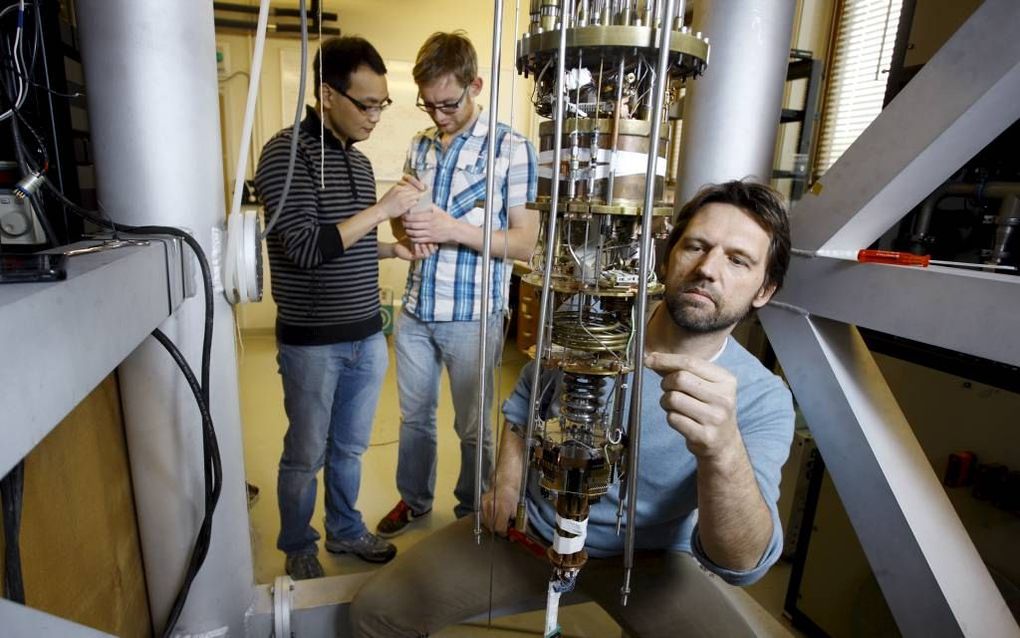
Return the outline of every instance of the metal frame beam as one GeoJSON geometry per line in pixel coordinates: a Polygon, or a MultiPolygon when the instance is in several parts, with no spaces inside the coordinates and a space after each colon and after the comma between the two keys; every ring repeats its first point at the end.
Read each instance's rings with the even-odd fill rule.
{"type": "MultiPolygon", "coordinates": [[[[292,581],[290,592],[280,592],[290,600],[289,607],[290,618],[282,624],[289,624],[293,636],[323,636],[348,635],[341,628],[347,627],[348,605],[372,572],[354,574],[298,581],[292,581]]],[[[279,626],[281,619],[275,618],[276,610],[283,607],[276,604],[278,598],[276,590],[278,585],[256,585],[252,606],[245,621],[246,638],[271,638],[274,634],[274,626],[279,626]]]]}
{"type": "Polygon", "coordinates": [[[820,449],[835,486],[903,635],[1014,635],[1017,625],[961,523],[857,329],[847,324],[766,307],[759,316],[781,361],[794,363],[783,367],[820,449]]]}
{"type": "Polygon", "coordinates": [[[940,267],[921,268],[857,263],[836,258],[793,258],[783,290],[776,300],[799,307],[815,315],[869,328],[897,336],[1013,365],[1020,366],[1020,339],[1016,338],[1017,319],[1020,315],[1020,276],[940,267]]]}
{"type": "Polygon", "coordinates": [[[0,618],[2,618],[4,636],[11,638],[37,638],[41,636],[60,636],[64,638],[113,638],[113,635],[28,607],[0,598],[0,618]]]}
{"type": "MultiPolygon", "coordinates": [[[[1020,304],[1020,278],[958,269],[882,266],[819,257],[794,259],[780,302],[788,306],[761,309],[760,318],[818,444],[840,496],[897,623],[904,635],[975,635],[1020,636],[1017,625],[944,492],[854,324],[1014,365],[1020,364],[1020,347],[1013,334],[1020,304]]],[[[795,208],[792,215],[793,246],[807,250],[855,250],[867,247],[962,165],[1020,117],[1020,13],[1014,0],[986,0],[795,208]]]]}
{"type": "MultiPolygon", "coordinates": [[[[68,278],[60,282],[10,285],[0,288],[0,324],[12,331],[4,343],[4,366],[0,367],[0,404],[5,412],[0,425],[0,477],[23,458],[157,327],[184,301],[180,283],[183,270],[179,241],[172,239],[152,239],[149,246],[130,246],[68,258],[68,278]]],[[[91,240],[63,248],[83,248],[99,243],[91,240]]]]}

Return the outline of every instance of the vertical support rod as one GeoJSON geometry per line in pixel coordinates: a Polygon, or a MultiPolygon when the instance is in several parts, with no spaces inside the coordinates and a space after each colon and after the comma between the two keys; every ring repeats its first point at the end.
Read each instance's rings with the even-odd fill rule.
{"type": "Polygon", "coordinates": [[[689,84],[684,100],[684,126],[676,201],[677,209],[706,184],[749,177],[767,185],[770,181],[789,55],[795,0],[699,0],[695,9],[691,30],[712,35],[712,63],[699,80],[689,84]]]}
{"type": "MultiPolygon", "coordinates": [[[[642,225],[641,247],[639,261],[639,286],[635,306],[635,324],[633,389],[631,395],[628,431],[629,442],[627,476],[627,523],[624,562],[625,574],[621,594],[622,604],[626,604],[630,589],[635,539],[635,521],[641,424],[642,394],[644,370],[643,361],[648,281],[651,253],[651,243],[655,183],[665,90],[668,83],[670,25],[664,20],[659,29],[659,56],[657,61],[653,101],[650,113],[651,124],[642,225]]],[[[675,0],[665,0],[665,15],[672,15],[675,0]]]]}
{"type": "Polygon", "coordinates": [[[557,62],[557,88],[556,111],[554,116],[555,129],[549,216],[547,222],[545,253],[545,263],[536,341],[535,359],[530,386],[530,401],[525,440],[525,453],[522,460],[522,471],[515,525],[522,532],[526,526],[526,507],[525,503],[530,459],[530,446],[534,430],[538,401],[539,382],[542,368],[541,362],[547,338],[547,328],[546,324],[551,313],[549,308],[554,298],[551,288],[551,281],[559,200],[560,164],[562,153],[562,131],[564,107],[564,89],[567,19],[573,12],[573,0],[566,0],[564,10],[561,15],[559,47],[557,62]]]}
{"type": "Polygon", "coordinates": [[[606,188],[605,203],[610,204],[613,200],[613,194],[615,186],[615,176],[618,151],[619,129],[620,125],[625,67],[625,56],[621,53],[617,75],[617,90],[615,107],[610,159],[608,177],[606,188]]]}
{"type": "MultiPolygon", "coordinates": [[[[172,2],[139,2],[135,0],[77,0],[82,53],[99,193],[112,220],[135,225],[158,224],[187,228],[211,257],[214,229],[222,228],[225,216],[220,145],[208,143],[220,137],[218,88],[215,64],[215,29],[212,3],[195,0],[172,2]],[[157,126],[174,135],[156,135],[157,126]]],[[[162,347],[150,340],[142,344],[119,368],[126,434],[150,610],[156,634],[162,629],[182,582],[204,511],[201,421],[189,388],[162,347]]],[[[215,516],[208,555],[193,584],[176,629],[181,635],[243,635],[245,614],[252,600],[254,581],[245,492],[242,444],[232,310],[223,295],[215,295],[210,384],[211,410],[217,433],[223,472],[223,488],[215,516]]],[[[197,370],[203,334],[203,300],[200,295],[187,300],[161,327],[197,370]]]]}
{"type": "Polygon", "coordinates": [[[480,542],[482,533],[481,512],[481,497],[483,462],[485,452],[487,407],[485,399],[490,371],[486,366],[489,308],[491,289],[491,243],[494,183],[495,179],[495,147],[498,107],[502,28],[503,0],[494,0],[494,15],[491,68],[490,75],[490,100],[488,118],[485,197],[483,231],[482,270],[482,287],[480,305],[478,384],[479,397],[475,468],[474,507],[474,531],[476,542],[480,542]]]}

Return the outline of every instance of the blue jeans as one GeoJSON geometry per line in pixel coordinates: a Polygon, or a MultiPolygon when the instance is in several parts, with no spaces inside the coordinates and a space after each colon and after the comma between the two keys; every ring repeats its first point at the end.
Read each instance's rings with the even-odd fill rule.
{"type": "Polygon", "coordinates": [[[317,489],[316,473],[325,465],[325,527],[328,538],[349,539],[358,537],[367,531],[360,512],[355,507],[360,486],[362,455],[369,443],[375,410],[388,363],[388,353],[385,336],[381,332],[363,340],[316,346],[297,346],[278,343],[278,364],[283,383],[285,408],[289,422],[279,467],[278,496],[281,524],[277,547],[286,554],[316,553],[319,535],[310,524],[315,508],[317,489]]]}
{"type": "MultiPolygon", "coordinates": [[[[457,500],[454,511],[459,518],[474,510],[475,466],[479,400],[478,369],[480,321],[423,322],[407,313],[401,313],[397,323],[395,345],[401,422],[397,476],[397,486],[402,499],[417,513],[431,509],[435,490],[437,449],[436,414],[442,365],[447,369],[455,415],[454,428],[460,440],[461,466],[454,493],[457,500]]],[[[502,343],[502,314],[492,314],[487,329],[488,347],[486,369],[490,376],[486,384],[485,409],[485,438],[483,448],[482,491],[487,489],[494,457],[491,416],[493,390],[491,373],[502,343]]]]}

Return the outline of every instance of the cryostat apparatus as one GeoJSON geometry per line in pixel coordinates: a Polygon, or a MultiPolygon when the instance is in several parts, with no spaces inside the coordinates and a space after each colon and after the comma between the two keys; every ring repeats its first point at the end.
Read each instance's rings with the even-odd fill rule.
{"type": "Polygon", "coordinates": [[[622,594],[626,602],[632,561],[635,482],[626,480],[638,467],[640,396],[628,397],[629,389],[640,385],[646,300],[663,292],[654,272],[652,239],[667,235],[674,202],[666,189],[669,146],[677,141],[666,121],[670,108],[677,112],[685,81],[701,75],[708,61],[709,39],[683,26],[684,2],[531,0],[529,29],[516,44],[517,73],[534,79],[533,106],[538,115],[549,119],[539,126],[539,196],[529,207],[541,213],[540,241],[523,281],[541,291],[530,408],[526,434],[527,452],[516,519],[518,534],[526,527],[524,497],[530,474],[535,472],[543,492],[556,506],[557,530],[547,554],[552,566],[546,634],[555,636],[558,595],[569,590],[588,557],[584,545],[589,508],[611,489],[622,490],[617,530],[626,529],[627,567],[622,594]],[[560,408],[553,417],[540,404],[548,389],[539,387],[543,370],[563,375],[555,400],[560,408]]]}

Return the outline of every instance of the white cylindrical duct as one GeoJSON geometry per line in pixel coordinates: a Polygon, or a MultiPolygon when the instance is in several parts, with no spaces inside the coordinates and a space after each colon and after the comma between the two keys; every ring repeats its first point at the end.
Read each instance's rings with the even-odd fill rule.
{"type": "MultiPolygon", "coordinates": [[[[187,228],[210,255],[213,229],[223,226],[224,206],[213,4],[202,0],[143,2],[135,0],[78,0],[77,7],[99,197],[112,220],[134,225],[157,224],[187,228]]],[[[204,513],[201,419],[190,390],[168,354],[150,338],[118,368],[138,520],[152,620],[157,632],[162,630],[181,584],[204,513]]],[[[211,407],[222,457],[223,487],[212,529],[211,546],[178,623],[177,634],[244,636],[244,618],[253,594],[253,573],[246,504],[232,311],[222,295],[216,294],[210,385],[211,407]]],[[[160,327],[179,347],[199,377],[203,331],[203,301],[201,292],[188,300],[160,327]]]]}
{"type": "Polygon", "coordinates": [[[702,78],[688,84],[684,102],[683,125],[676,199],[677,207],[687,201],[705,184],[749,177],[767,184],[770,180],[789,55],[795,0],[699,0],[694,9],[692,31],[705,33],[711,37],[711,60],[702,78]]]}

